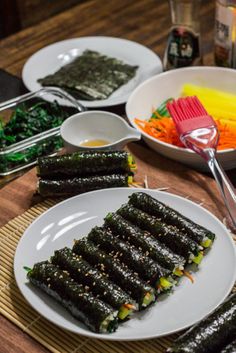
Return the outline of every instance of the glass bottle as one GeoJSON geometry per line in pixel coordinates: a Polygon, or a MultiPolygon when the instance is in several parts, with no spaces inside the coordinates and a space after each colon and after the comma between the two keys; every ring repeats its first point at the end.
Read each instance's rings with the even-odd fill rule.
{"type": "Polygon", "coordinates": [[[236,68],[236,0],[217,0],[216,3],[215,29],[215,48],[214,52],[215,58],[215,64],[219,66],[229,67],[236,68]]]}
{"type": "Polygon", "coordinates": [[[171,15],[172,26],[169,33],[167,45],[164,57],[164,69],[166,70],[188,66],[199,65],[202,63],[200,40],[200,8],[201,0],[169,0],[171,15]]]}

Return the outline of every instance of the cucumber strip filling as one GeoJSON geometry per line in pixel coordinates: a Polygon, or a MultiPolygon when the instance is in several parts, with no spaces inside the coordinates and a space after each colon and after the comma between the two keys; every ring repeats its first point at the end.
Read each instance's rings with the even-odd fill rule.
{"type": "Polygon", "coordinates": [[[153,293],[147,292],[145,296],[144,297],[142,305],[142,307],[146,307],[152,303],[155,299],[155,295],[153,293]]]}
{"type": "Polygon", "coordinates": [[[132,176],[128,176],[128,185],[131,185],[133,182],[133,177],[132,176]]]}
{"type": "Polygon", "coordinates": [[[128,303],[124,303],[126,304],[123,304],[119,310],[118,317],[121,320],[123,320],[129,316],[135,311],[137,310],[137,306],[133,305],[135,304],[128,303]]]}
{"type": "Polygon", "coordinates": [[[212,239],[208,238],[205,238],[201,243],[201,244],[204,248],[208,248],[211,247],[212,243],[213,243],[212,239]]]}
{"type": "Polygon", "coordinates": [[[175,282],[172,279],[168,278],[168,279],[164,277],[161,277],[159,283],[160,286],[162,290],[167,290],[173,286],[175,282]]]}
{"type": "Polygon", "coordinates": [[[131,171],[138,169],[137,168],[136,164],[132,155],[129,154],[128,157],[128,164],[131,171]]]}
{"type": "Polygon", "coordinates": [[[130,316],[133,313],[134,309],[128,308],[125,304],[123,305],[122,305],[120,309],[118,314],[118,318],[121,320],[123,320],[130,316]]]}
{"type": "Polygon", "coordinates": [[[193,262],[198,265],[200,264],[202,260],[204,255],[203,256],[203,252],[199,252],[199,254],[192,259],[192,263],[193,262]]]}

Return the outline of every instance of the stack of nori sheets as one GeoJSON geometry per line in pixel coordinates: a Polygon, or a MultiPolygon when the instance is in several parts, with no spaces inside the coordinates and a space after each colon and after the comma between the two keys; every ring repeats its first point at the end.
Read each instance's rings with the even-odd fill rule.
{"type": "MultiPolygon", "coordinates": [[[[28,277],[31,282],[45,291],[68,309],[71,313],[95,332],[112,332],[116,329],[118,322],[129,318],[134,311],[143,310],[155,301],[162,292],[171,292],[179,277],[184,274],[186,265],[192,262],[199,266],[206,249],[212,245],[215,237],[213,233],[201,226],[196,224],[172,209],[143,192],[132,193],[127,204],[123,205],[114,213],[109,213],[105,218],[102,226],[93,228],[86,237],[76,240],[72,249],[66,248],[55,251],[49,262],[44,262],[37,264],[28,273],[28,277]]],[[[50,164],[46,164],[43,169],[46,176],[51,169],[50,164]]]]}
{"type": "Polygon", "coordinates": [[[54,73],[38,80],[38,82],[44,86],[56,86],[64,89],[75,95],[78,99],[91,100],[102,100],[107,98],[116,90],[121,86],[125,84],[134,77],[138,66],[133,66],[126,64],[120,60],[103,55],[95,51],[86,50],[72,62],[64,66],[54,73]]]}
{"type": "Polygon", "coordinates": [[[132,156],[127,151],[86,151],[62,156],[47,157],[43,157],[38,160],[37,173],[39,177],[38,188],[38,192],[44,197],[65,197],[74,195],[89,191],[100,189],[115,187],[125,187],[132,183],[132,177],[135,166],[132,156]]]}

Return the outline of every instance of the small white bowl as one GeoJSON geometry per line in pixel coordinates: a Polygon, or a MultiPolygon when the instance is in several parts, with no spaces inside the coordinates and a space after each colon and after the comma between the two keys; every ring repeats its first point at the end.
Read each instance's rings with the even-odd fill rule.
{"type": "MultiPolygon", "coordinates": [[[[152,77],[137,87],[130,96],[126,105],[126,114],[131,124],[138,129],[140,128],[134,122],[135,118],[142,120],[148,120],[152,113],[152,107],[156,108],[167,99],[171,97],[176,98],[180,96],[182,87],[185,83],[189,83],[202,86],[209,87],[236,94],[236,70],[216,67],[206,67],[195,67],[172,70],[152,77]]],[[[189,149],[182,148],[163,142],[141,131],[143,138],[152,149],[167,157],[191,166],[199,170],[209,171],[207,165],[201,157],[189,149]]],[[[217,156],[224,169],[232,169],[236,167],[236,149],[228,149],[217,152],[217,156]]]]}
{"type": "Polygon", "coordinates": [[[140,140],[141,136],[140,132],[130,126],[124,119],[117,115],[106,111],[87,111],[76,114],[65,120],[61,126],[60,132],[66,148],[69,153],[72,153],[79,150],[104,150],[108,149],[113,150],[118,150],[123,148],[128,142],[140,140]],[[85,146],[81,145],[86,141],[103,140],[109,142],[101,146],[85,146]]]}

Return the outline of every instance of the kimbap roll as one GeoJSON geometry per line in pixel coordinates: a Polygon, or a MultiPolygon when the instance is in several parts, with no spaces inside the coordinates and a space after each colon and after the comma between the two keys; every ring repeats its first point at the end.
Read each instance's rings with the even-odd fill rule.
{"type": "Polygon", "coordinates": [[[126,264],[129,268],[138,273],[139,277],[151,284],[155,289],[159,291],[169,289],[173,284],[173,280],[170,278],[168,278],[172,271],[163,268],[159,264],[155,262],[150,258],[138,249],[132,245],[119,239],[112,234],[109,230],[99,227],[94,227],[87,236],[88,240],[90,240],[114,258],[118,258],[122,262],[126,264]]]}
{"type": "Polygon", "coordinates": [[[85,324],[94,332],[101,333],[113,332],[118,328],[117,315],[118,312],[109,305],[98,299],[89,292],[88,292],[84,286],[77,283],[70,277],[67,271],[60,270],[57,266],[48,262],[42,262],[34,265],[34,267],[28,271],[27,276],[31,283],[39,288],[58,301],[75,317],[85,324]]]}
{"type": "Polygon", "coordinates": [[[44,197],[62,197],[66,196],[75,195],[81,193],[104,188],[119,187],[125,187],[132,183],[132,176],[124,174],[114,174],[110,175],[102,175],[100,176],[96,175],[84,177],[77,177],[62,179],[54,179],[56,180],[48,179],[39,179],[38,186],[38,192],[44,197]]]}
{"type": "Polygon", "coordinates": [[[234,341],[228,344],[226,344],[228,345],[219,352],[221,353],[236,353],[236,338],[234,341]]]}
{"type": "Polygon", "coordinates": [[[202,248],[194,241],[179,231],[176,227],[167,225],[161,222],[161,220],[149,215],[145,212],[136,208],[129,204],[125,204],[116,212],[129,221],[133,223],[139,227],[150,232],[157,239],[168,247],[177,254],[183,256],[187,262],[191,263],[192,262],[199,264],[203,257],[202,248]]]}
{"type": "Polygon", "coordinates": [[[166,246],[160,242],[153,236],[148,232],[142,230],[133,224],[126,220],[118,214],[114,213],[110,213],[105,217],[105,221],[104,225],[109,229],[111,229],[112,233],[122,239],[127,241],[140,249],[147,255],[155,261],[165,268],[169,269],[174,275],[180,276],[183,274],[182,270],[184,269],[185,261],[184,257],[176,254],[166,246]]]}
{"type": "Polygon", "coordinates": [[[211,314],[205,318],[197,324],[191,328],[181,336],[174,342],[173,347],[168,349],[168,352],[175,353],[214,353],[219,352],[230,342],[235,339],[236,327],[236,293],[232,295],[211,314]]]}
{"type": "Polygon", "coordinates": [[[74,254],[71,249],[65,247],[65,248],[55,251],[54,255],[51,258],[51,262],[56,265],[57,265],[62,269],[68,271],[71,277],[77,282],[84,285],[91,291],[93,295],[109,304],[118,311],[118,315],[119,319],[124,320],[134,312],[134,310],[137,310],[137,305],[133,299],[125,292],[121,288],[111,281],[99,271],[95,268],[90,265],[87,261],[83,260],[81,256],[74,254]]]}
{"type": "Polygon", "coordinates": [[[199,244],[205,248],[207,248],[211,246],[215,238],[215,234],[184,216],[177,211],[157,200],[145,193],[141,192],[137,192],[132,194],[129,198],[129,203],[138,208],[144,211],[150,215],[160,218],[162,222],[169,225],[176,226],[180,231],[184,233],[199,244]]]}
{"type": "Polygon", "coordinates": [[[155,299],[154,289],[151,286],[141,279],[138,276],[135,272],[131,270],[124,264],[119,261],[119,259],[113,257],[107,254],[96,246],[93,242],[90,241],[83,237],[82,239],[75,241],[72,251],[81,256],[87,261],[94,266],[95,266],[102,272],[109,277],[109,279],[115,283],[119,286],[133,298],[139,305],[139,309],[144,308],[151,304],[155,299]]]}
{"type": "Polygon", "coordinates": [[[85,151],[83,152],[77,152],[72,154],[68,154],[60,156],[46,157],[42,157],[38,159],[37,174],[39,176],[47,179],[55,177],[57,178],[62,175],[81,177],[91,175],[125,173],[130,173],[135,168],[135,164],[132,156],[128,152],[124,151],[85,151]]]}

